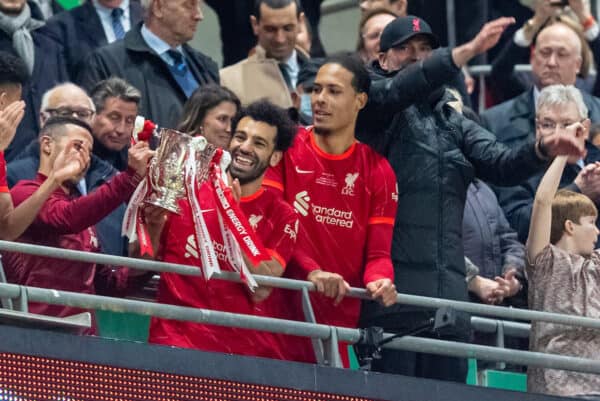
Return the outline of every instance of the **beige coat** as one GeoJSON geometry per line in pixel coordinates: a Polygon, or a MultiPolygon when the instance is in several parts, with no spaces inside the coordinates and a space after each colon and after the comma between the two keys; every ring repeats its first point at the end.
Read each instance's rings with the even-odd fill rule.
{"type": "Polygon", "coordinates": [[[286,108],[292,107],[292,99],[277,61],[266,57],[264,49],[257,45],[255,54],[233,65],[220,70],[220,76],[221,84],[234,92],[240,98],[242,105],[245,106],[257,100],[265,98],[277,105],[286,108]]]}

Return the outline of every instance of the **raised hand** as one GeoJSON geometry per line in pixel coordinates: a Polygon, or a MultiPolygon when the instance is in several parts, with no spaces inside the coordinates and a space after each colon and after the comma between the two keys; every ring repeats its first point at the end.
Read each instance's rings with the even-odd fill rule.
{"type": "Polygon", "coordinates": [[[90,162],[90,146],[85,146],[81,140],[71,140],[62,150],[57,156],[54,162],[52,173],[56,181],[60,184],[73,179],[79,176],[88,169],[90,162]]]}
{"type": "Polygon", "coordinates": [[[15,135],[18,126],[22,120],[25,112],[25,101],[15,101],[6,107],[4,110],[0,111],[0,151],[4,151],[11,143],[15,135]]]}
{"type": "Polygon", "coordinates": [[[600,163],[596,162],[585,165],[579,173],[575,179],[574,182],[582,193],[587,196],[595,202],[600,201],[600,163]]]}
{"type": "Polygon", "coordinates": [[[479,54],[485,52],[496,45],[505,29],[510,25],[515,23],[515,19],[512,17],[501,17],[485,24],[475,38],[472,39],[470,43],[473,47],[476,54],[479,54]]]}
{"type": "Polygon", "coordinates": [[[550,157],[561,156],[571,156],[580,158],[584,158],[586,153],[584,137],[585,139],[589,133],[590,120],[588,119],[582,122],[578,122],[570,125],[560,130],[555,130],[552,134],[546,135],[538,142],[538,146],[543,147],[543,153],[550,157]]]}
{"type": "Polygon", "coordinates": [[[141,176],[146,176],[148,163],[153,156],[154,156],[155,152],[151,150],[146,142],[140,141],[134,145],[129,148],[128,153],[128,167],[134,170],[137,174],[141,176]]]}

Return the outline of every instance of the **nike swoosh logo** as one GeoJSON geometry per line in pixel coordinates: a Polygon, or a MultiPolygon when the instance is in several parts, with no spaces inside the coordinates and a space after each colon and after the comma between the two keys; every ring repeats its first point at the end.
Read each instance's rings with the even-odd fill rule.
{"type": "Polygon", "coordinates": [[[312,170],[303,170],[296,166],[295,169],[297,173],[302,174],[311,174],[315,172],[312,170]]]}

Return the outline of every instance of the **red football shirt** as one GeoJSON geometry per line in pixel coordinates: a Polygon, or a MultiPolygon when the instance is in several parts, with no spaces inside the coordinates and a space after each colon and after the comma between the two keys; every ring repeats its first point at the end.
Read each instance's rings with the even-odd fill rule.
{"type": "MultiPolygon", "coordinates": [[[[120,205],[128,200],[134,191],[139,181],[132,171],[128,170],[119,174],[86,196],[81,196],[75,193],[67,194],[60,188],[54,191],[45,202],[34,221],[19,239],[20,242],[65,249],[92,252],[99,252],[99,246],[94,225],[120,205]]],[[[103,285],[117,291],[126,289],[129,269],[125,268],[117,269],[92,263],[64,260],[27,254],[5,253],[5,267],[9,281],[23,285],[92,294],[96,294],[96,286],[102,277],[103,285]]],[[[15,208],[35,193],[47,178],[38,172],[35,180],[24,180],[17,183],[11,191],[15,208]]],[[[85,311],[84,309],[67,306],[36,303],[29,303],[29,312],[61,317],[68,316],[85,311]]],[[[95,327],[84,332],[95,333],[95,327]]]]}
{"type": "Polygon", "coordinates": [[[9,190],[7,182],[7,178],[6,163],[4,156],[4,152],[0,152],[0,193],[9,193],[9,190]]]}
{"type": "MultiPolygon", "coordinates": [[[[282,359],[279,342],[277,335],[265,332],[153,318],[151,323],[149,341],[151,342],[205,350],[282,359]]],[[[159,287],[158,302],[163,303],[252,315],[267,316],[274,316],[277,306],[272,303],[279,297],[270,297],[258,304],[251,302],[249,290],[245,284],[236,283],[214,279],[207,281],[200,277],[185,276],[171,273],[162,273],[159,287]]],[[[261,189],[251,196],[241,199],[240,206],[255,231],[271,255],[285,267],[292,254],[296,238],[298,218],[293,209],[272,189],[261,189]]],[[[202,266],[195,239],[191,209],[187,200],[183,200],[179,203],[181,215],[171,215],[164,227],[161,241],[162,247],[161,252],[163,261],[189,265],[202,266]]],[[[227,259],[216,212],[216,206],[206,184],[201,188],[199,201],[222,270],[233,270],[227,259]]]]}
{"type": "MultiPolygon", "coordinates": [[[[364,287],[367,283],[382,278],[394,279],[390,253],[392,233],[397,204],[397,187],[395,175],[387,161],[366,145],[356,142],[342,155],[331,155],[320,149],[316,143],[312,129],[301,128],[293,144],[277,167],[269,170],[263,184],[280,189],[289,203],[293,205],[300,216],[300,223],[306,234],[300,237],[297,247],[316,262],[322,270],[341,274],[352,287],[364,287]]],[[[359,299],[346,298],[336,307],[331,299],[312,292],[311,299],[317,322],[348,327],[356,327],[360,310],[359,299]]],[[[304,269],[299,277],[305,279],[308,272],[304,269]]],[[[290,264],[289,275],[297,265],[290,264]]]]}

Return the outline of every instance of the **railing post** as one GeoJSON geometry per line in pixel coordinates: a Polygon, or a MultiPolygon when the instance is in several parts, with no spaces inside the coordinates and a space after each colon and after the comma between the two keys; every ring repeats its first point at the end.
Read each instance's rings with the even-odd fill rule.
{"type": "Polygon", "coordinates": [[[16,300],[17,306],[16,304],[15,310],[17,310],[21,312],[28,312],[28,297],[27,288],[24,286],[19,286],[19,290],[20,292],[19,296],[16,300]]]}
{"type": "MultiPolygon", "coordinates": [[[[14,308],[12,300],[13,299],[1,297],[3,298],[0,298],[0,306],[5,309],[13,310],[14,308]]],[[[0,283],[8,283],[6,277],[3,267],[2,260],[2,255],[0,255],[0,283]]]]}
{"type": "MultiPolygon", "coordinates": [[[[496,333],[496,346],[499,348],[505,348],[505,344],[504,327],[503,321],[497,320],[496,322],[497,326],[496,333]]],[[[506,363],[504,362],[496,362],[496,369],[499,370],[504,370],[506,367],[506,363]]]]}
{"type": "Polygon", "coordinates": [[[332,367],[343,368],[343,364],[341,360],[339,349],[339,344],[337,331],[337,327],[333,326],[330,326],[330,335],[329,339],[325,340],[325,352],[326,364],[332,367]]]}
{"type": "MultiPolygon", "coordinates": [[[[301,289],[302,301],[302,306],[306,322],[313,323],[317,323],[316,320],[310,299],[310,295],[307,288],[305,287],[301,289]]],[[[326,365],[328,362],[325,353],[325,348],[323,343],[320,339],[316,338],[311,338],[313,349],[317,363],[321,365],[326,365]]]]}

